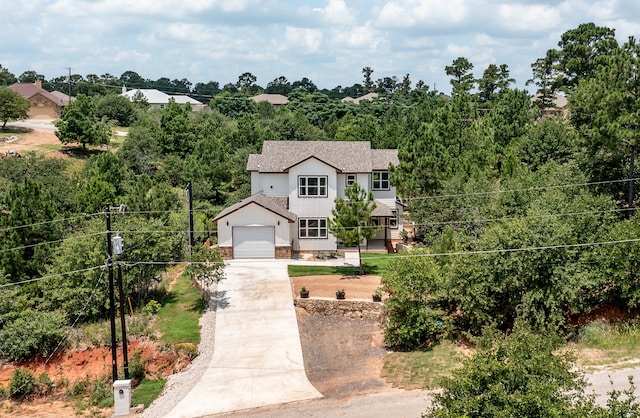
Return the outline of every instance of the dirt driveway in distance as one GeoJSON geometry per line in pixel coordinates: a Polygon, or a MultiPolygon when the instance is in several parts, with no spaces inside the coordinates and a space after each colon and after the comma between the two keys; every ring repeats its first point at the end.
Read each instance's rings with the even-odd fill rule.
{"type": "Polygon", "coordinates": [[[22,154],[32,151],[42,154],[48,157],[61,158],[66,158],[69,156],[62,151],[62,144],[53,131],[27,128],[23,127],[14,127],[7,124],[7,131],[0,130],[0,137],[6,138],[17,137],[17,139],[10,141],[0,141],[0,156],[5,156],[10,151],[22,154]]]}

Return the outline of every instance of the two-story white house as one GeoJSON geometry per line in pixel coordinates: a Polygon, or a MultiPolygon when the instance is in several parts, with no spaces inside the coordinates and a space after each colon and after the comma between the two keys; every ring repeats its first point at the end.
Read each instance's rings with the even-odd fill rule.
{"type": "Polygon", "coordinates": [[[321,252],[338,250],[339,243],[329,231],[328,225],[335,199],[344,197],[344,189],[356,181],[365,189],[373,192],[376,207],[372,215],[372,221],[378,223],[381,227],[375,238],[366,244],[392,250],[392,243],[400,241],[401,218],[404,207],[397,197],[389,177],[389,166],[398,164],[397,150],[387,149],[372,149],[369,141],[264,141],[261,154],[250,154],[246,168],[251,174],[251,196],[244,200],[223,210],[214,220],[218,228],[218,245],[225,258],[291,258],[293,253],[321,252]]]}

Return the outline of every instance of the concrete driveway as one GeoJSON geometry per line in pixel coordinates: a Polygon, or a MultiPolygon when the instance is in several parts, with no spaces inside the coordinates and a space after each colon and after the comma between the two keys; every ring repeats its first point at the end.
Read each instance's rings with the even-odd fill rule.
{"type": "Polygon", "coordinates": [[[305,373],[302,353],[287,266],[292,260],[231,260],[225,269],[226,279],[217,285],[218,299],[215,333],[215,350],[210,364],[198,383],[169,413],[167,417],[198,417],[257,407],[318,398],[323,397],[309,382],[305,373]]]}

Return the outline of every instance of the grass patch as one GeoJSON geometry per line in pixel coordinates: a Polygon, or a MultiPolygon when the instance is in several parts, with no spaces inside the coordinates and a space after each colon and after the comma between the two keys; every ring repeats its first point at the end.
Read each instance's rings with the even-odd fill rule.
{"type": "Polygon", "coordinates": [[[578,362],[583,365],[609,365],[636,359],[640,364],[640,361],[637,349],[640,344],[640,324],[633,321],[621,321],[612,323],[601,320],[597,320],[583,326],[578,329],[575,340],[567,345],[567,348],[575,352],[578,362]]]}
{"type": "MultiPolygon", "coordinates": [[[[317,275],[352,275],[359,270],[358,266],[333,266],[311,265],[289,265],[288,270],[289,276],[293,277],[317,275]]],[[[362,253],[363,270],[365,274],[378,275],[382,275],[390,262],[393,258],[395,254],[382,254],[362,253]]]]}
{"type": "Polygon", "coordinates": [[[143,379],[140,383],[135,389],[132,394],[132,405],[144,404],[144,408],[148,408],[152,401],[158,397],[162,391],[166,383],[166,379],[143,379]]]}
{"type": "Polygon", "coordinates": [[[353,275],[357,268],[345,266],[317,266],[311,265],[307,266],[303,265],[288,265],[288,272],[290,277],[306,276],[317,275],[353,275]]]}
{"type": "Polygon", "coordinates": [[[428,351],[400,352],[396,352],[386,356],[381,373],[381,377],[383,377],[395,387],[406,389],[433,389],[439,387],[439,381],[444,377],[451,375],[452,370],[460,366],[464,357],[457,349],[455,343],[449,341],[445,341],[428,351]]]}
{"type": "Polygon", "coordinates": [[[160,302],[162,306],[158,312],[157,317],[157,327],[162,335],[161,340],[168,345],[173,345],[183,343],[189,343],[197,345],[200,340],[199,319],[203,312],[204,308],[201,293],[190,281],[186,276],[182,275],[176,279],[176,282],[172,289],[160,302]]]}

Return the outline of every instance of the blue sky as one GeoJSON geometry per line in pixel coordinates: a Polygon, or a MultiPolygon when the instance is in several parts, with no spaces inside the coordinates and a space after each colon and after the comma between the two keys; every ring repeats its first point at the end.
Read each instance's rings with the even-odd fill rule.
{"type": "Polygon", "coordinates": [[[237,81],[239,75],[247,71],[257,76],[257,83],[262,86],[282,75],[292,82],[306,76],[322,89],[362,83],[362,67],[374,68],[373,79],[396,75],[400,79],[408,72],[413,83],[421,80],[440,91],[449,92],[451,87],[443,68],[461,55],[474,63],[474,74],[479,77],[488,64],[507,64],[520,88],[531,75],[530,64],[556,46],[562,32],[587,22],[616,29],[617,40],[624,41],[631,35],[640,36],[640,3],[636,0],[566,0],[562,1],[466,0],[328,0],[324,1],[260,0],[14,0],[11,7],[3,7],[3,17],[0,22],[0,64],[17,76],[28,70],[34,70],[49,79],[68,74],[67,66],[80,75],[109,73],[118,77],[125,71],[135,71],[144,78],[189,79],[192,83],[218,81],[221,85],[237,81]]]}

